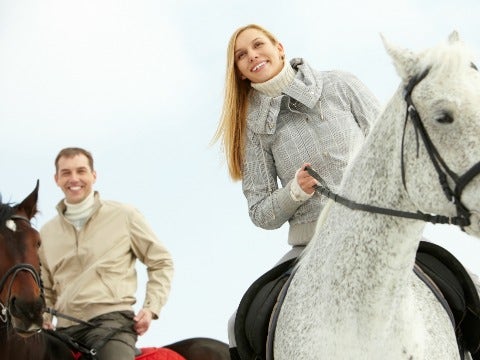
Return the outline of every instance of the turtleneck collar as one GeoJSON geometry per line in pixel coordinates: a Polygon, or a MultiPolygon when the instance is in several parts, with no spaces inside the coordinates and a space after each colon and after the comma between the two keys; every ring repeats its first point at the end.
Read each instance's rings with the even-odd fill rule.
{"type": "Polygon", "coordinates": [[[252,88],[266,95],[271,97],[275,97],[281,95],[284,90],[292,83],[295,77],[296,72],[288,61],[285,61],[284,66],[280,72],[280,73],[273,77],[273,78],[262,83],[251,83],[252,88]]]}
{"type": "Polygon", "coordinates": [[[77,204],[71,204],[64,200],[64,203],[66,207],[64,214],[65,218],[73,224],[74,224],[77,229],[80,229],[85,223],[94,210],[95,201],[94,196],[94,191],[92,191],[83,201],[77,204]]]}

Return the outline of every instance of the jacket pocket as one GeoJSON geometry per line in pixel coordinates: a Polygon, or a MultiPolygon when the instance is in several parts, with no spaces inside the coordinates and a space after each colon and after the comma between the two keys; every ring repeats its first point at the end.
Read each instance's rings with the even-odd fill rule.
{"type": "Polygon", "coordinates": [[[122,298],[125,287],[125,281],[124,276],[121,271],[118,271],[114,269],[108,268],[98,268],[96,272],[99,278],[101,284],[103,284],[109,296],[116,300],[122,298]]]}

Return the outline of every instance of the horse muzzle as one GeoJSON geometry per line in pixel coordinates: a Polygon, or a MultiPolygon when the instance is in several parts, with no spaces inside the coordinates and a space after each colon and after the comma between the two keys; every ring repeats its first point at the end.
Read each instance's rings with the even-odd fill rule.
{"type": "Polygon", "coordinates": [[[23,301],[16,298],[12,298],[9,303],[9,311],[12,327],[19,336],[28,337],[41,331],[43,323],[43,315],[44,303],[43,298],[39,298],[34,301],[23,301]]]}

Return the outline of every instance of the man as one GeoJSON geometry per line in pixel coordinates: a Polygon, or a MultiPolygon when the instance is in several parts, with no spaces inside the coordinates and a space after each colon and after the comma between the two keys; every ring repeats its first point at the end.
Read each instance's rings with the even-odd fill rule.
{"type": "MultiPolygon", "coordinates": [[[[65,148],[59,152],[55,160],[55,181],[66,197],[57,206],[58,215],[45,224],[40,231],[42,240],[40,255],[47,306],[62,314],[84,322],[71,321],[58,316],[57,331],[71,336],[80,343],[98,351],[98,360],[134,360],[137,335],[142,335],[148,330],[152,319],[156,319],[169,294],[173,272],[172,258],[166,248],[160,243],[142,215],[131,206],[112,201],[101,200],[98,192],[92,190],[96,179],[93,157],[87,150],[80,148],[65,148]],[[147,267],[148,279],[143,307],[135,316],[132,306],[136,301],[135,296],[137,284],[135,265],[137,258],[147,267]]],[[[46,327],[51,327],[51,319],[47,319],[46,327]]]]}

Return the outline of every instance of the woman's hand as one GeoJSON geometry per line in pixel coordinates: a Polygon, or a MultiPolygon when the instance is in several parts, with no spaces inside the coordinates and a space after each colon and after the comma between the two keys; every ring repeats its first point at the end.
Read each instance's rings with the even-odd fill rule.
{"type": "Polygon", "coordinates": [[[311,165],[310,163],[304,163],[297,173],[297,182],[300,187],[306,194],[311,195],[315,190],[315,188],[318,184],[317,180],[316,180],[304,169],[308,166],[312,166],[311,165]]]}

